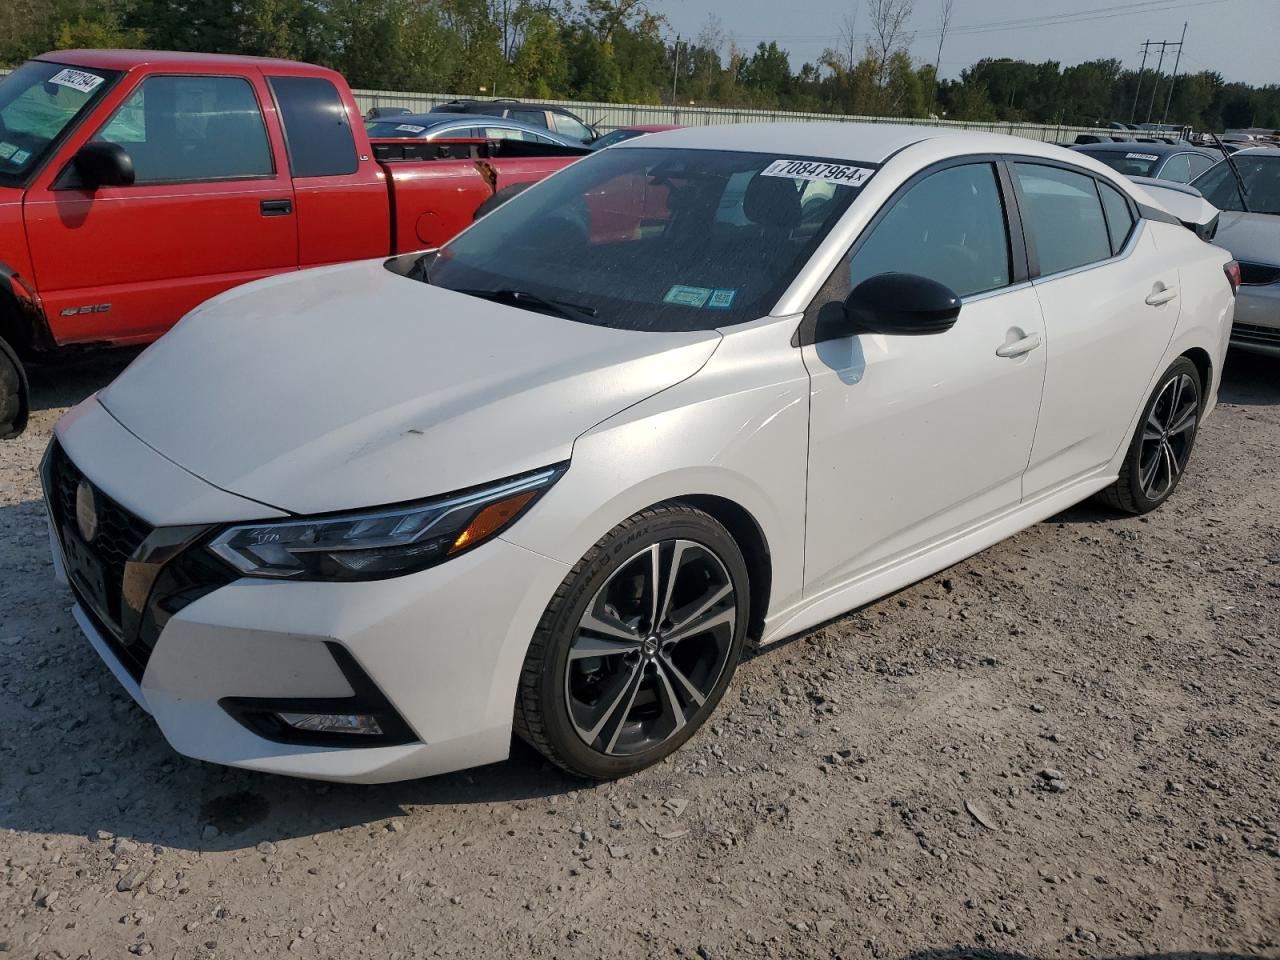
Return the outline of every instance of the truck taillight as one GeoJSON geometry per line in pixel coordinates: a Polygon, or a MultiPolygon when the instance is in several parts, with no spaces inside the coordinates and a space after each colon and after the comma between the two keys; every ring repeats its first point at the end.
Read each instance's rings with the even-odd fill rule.
{"type": "Polygon", "coordinates": [[[1232,289],[1234,295],[1240,286],[1242,277],[1241,268],[1238,262],[1232,260],[1224,265],[1224,271],[1232,289]]]}

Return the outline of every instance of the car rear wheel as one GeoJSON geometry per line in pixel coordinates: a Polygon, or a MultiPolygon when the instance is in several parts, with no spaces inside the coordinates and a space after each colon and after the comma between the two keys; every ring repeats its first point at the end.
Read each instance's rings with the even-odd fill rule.
{"type": "Polygon", "coordinates": [[[1199,371],[1192,362],[1183,356],[1175,362],[1159,380],[1143,412],[1117,480],[1100,494],[1101,499],[1116,509],[1136,514],[1148,513],[1167,500],[1179,482],[1190,458],[1197,433],[1203,405],[1199,371]]]}
{"type": "Polygon", "coordinates": [[[515,731],[550,760],[573,774],[592,779],[610,779],[636,772],[665,758],[691,737],[719,703],[739,660],[749,614],[748,572],[739,547],[725,529],[709,515],[687,505],[672,503],[649,509],[626,520],[595,545],[566,577],[539,624],[524,664],[515,712],[515,731]]]}

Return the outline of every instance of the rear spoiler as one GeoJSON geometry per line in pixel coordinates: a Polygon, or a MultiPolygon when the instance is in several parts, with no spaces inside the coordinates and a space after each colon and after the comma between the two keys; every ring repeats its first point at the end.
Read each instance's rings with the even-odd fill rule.
{"type": "MultiPolygon", "coordinates": [[[[1199,190],[1187,184],[1144,177],[1130,177],[1132,181],[1144,190],[1154,202],[1154,209],[1163,215],[1154,218],[1176,222],[1189,229],[1206,242],[1212,241],[1218,228],[1220,211],[1202,196],[1199,190]]],[[[1148,215],[1152,210],[1144,205],[1143,214],[1148,215]]]]}
{"type": "Polygon", "coordinates": [[[380,161],[411,160],[415,161],[545,157],[573,157],[584,156],[593,152],[589,147],[574,147],[509,139],[448,139],[432,140],[380,138],[371,140],[375,158],[380,161]]]}

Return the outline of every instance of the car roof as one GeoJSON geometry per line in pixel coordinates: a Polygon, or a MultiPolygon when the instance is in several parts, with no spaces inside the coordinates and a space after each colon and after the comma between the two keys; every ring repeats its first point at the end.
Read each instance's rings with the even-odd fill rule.
{"type": "Polygon", "coordinates": [[[1221,156],[1215,151],[1206,149],[1190,143],[1183,142],[1174,144],[1145,142],[1130,140],[1128,141],[1079,144],[1072,147],[1080,152],[1090,153],[1137,152],[1163,157],[1171,154],[1191,152],[1215,156],[1221,156]]]}
{"type": "Polygon", "coordinates": [[[365,120],[366,126],[373,124],[386,124],[395,125],[408,124],[431,128],[452,124],[460,127],[487,126],[508,128],[530,133],[567,146],[577,145],[575,141],[547,128],[506,117],[479,114],[445,113],[396,115],[365,120]]]}
{"type": "Polygon", "coordinates": [[[1073,161],[1076,157],[1061,146],[1009,135],[923,125],[817,121],[807,122],[744,123],[680,128],[626,141],[609,149],[642,149],[658,147],[725,150],[771,154],[783,158],[817,157],[844,160],[850,163],[881,163],[906,148],[925,141],[945,142],[955,153],[1010,153],[1073,161]]]}
{"type": "Polygon", "coordinates": [[[270,67],[277,70],[315,74],[334,74],[331,70],[318,66],[285,59],[223,54],[125,49],[72,49],[46,52],[33,59],[65,64],[114,70],[127,70],[146,65],[169,67],[199,67],[204,66],[256,68],[270,67]]]}

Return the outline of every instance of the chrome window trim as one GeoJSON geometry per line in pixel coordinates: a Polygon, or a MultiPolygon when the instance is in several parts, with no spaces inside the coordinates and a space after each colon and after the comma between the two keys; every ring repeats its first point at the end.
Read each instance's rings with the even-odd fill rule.
{"type": "Polygon", "coordinates": [[[1133,253],[1140,235],[1146,228],[1146,219],[1139,216],[1127,242],[1120,252],[1105,259],[1091,262],[1087,264],[1050,274],[1041,274],[1031,279],[1030,283],[1034,285],[1047,280],[1052,280],[1072,276],[1128,259],[1133,253]]]}

